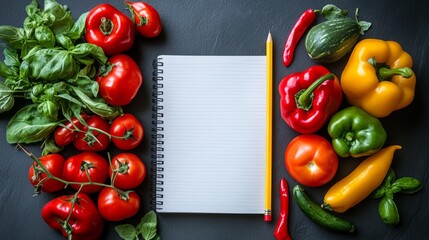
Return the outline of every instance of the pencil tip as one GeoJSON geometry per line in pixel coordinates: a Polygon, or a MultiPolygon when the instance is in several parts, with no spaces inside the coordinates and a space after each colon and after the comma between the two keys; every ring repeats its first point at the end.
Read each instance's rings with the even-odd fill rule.
{"type": "Polygon", "coordinates": [[[271,32],[269,31],[267,39],[267,41],[272,41],[272,39],[271,32]]]}

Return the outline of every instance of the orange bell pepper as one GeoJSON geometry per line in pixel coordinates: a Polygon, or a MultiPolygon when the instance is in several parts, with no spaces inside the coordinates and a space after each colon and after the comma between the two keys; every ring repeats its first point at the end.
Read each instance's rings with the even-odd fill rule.
{"type": "Polygon", "coordinates": [[[360,107],[372,115],[379,118],[388,116],[394,111],[408,106],[412,101],[414,97],[416,78],[412,70],[412,59],[410,55],[402,49],[399,43],[391,41],[385,41],[377,39],[364,39],[357,44],[352,52],[348,62],[342,73],[340,82],[343,91],[349,103],[360,107]]]}

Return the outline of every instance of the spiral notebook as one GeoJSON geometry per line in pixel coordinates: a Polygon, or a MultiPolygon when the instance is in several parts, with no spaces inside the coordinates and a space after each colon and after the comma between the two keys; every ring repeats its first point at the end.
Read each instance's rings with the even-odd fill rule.
{"type": "Polygon", "coordinates": [[[161,55],[154,62],[154,75],[155,85],[154,101],[153,163],[154,179],[153,200],[154,208],[159,212],[204,213],[225,213],[264,214],[265,174],[266,88],[266,56],[205,56],[161,55]]]}

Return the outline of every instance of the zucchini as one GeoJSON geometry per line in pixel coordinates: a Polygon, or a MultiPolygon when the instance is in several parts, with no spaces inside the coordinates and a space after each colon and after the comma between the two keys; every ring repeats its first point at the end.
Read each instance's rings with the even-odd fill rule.
{"type": "Polygon", "coordinates": [[[295,200],[300,208],[311,220],[324,227],[328,229],[342,232],[353,233],[355,230],[355,226],[350,222],[328,212],[311,200],[310,197],[306,194],[304,190],[300,185],[296,185],[293,189],[293,195],[295,200]]]}
{"type": "MultiPolygon", "coordinates": [[[[328,20],[318,24],[311,28],[306,36],[305,45],[307,52],[310,58],[318,62],[325,63],[335,62],[350,52],[358,41],[360,33],[362,36],[365,31],[369,29],[371,23],[363,21],[358,21],[357,16],[358,10],[356,10],[356,20],[346,17],[347,11],[342,11],[343,14],[337,14],[332,16],[326,15],[331,13],[331,11],[326,12],[323,8],[321,12],[328,20]]],[[[330,5],[331,9],[332,5],[330,5]]]]}

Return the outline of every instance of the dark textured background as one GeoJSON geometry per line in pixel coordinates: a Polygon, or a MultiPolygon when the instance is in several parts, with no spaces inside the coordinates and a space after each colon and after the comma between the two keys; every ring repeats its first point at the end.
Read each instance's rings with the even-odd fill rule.
{"type": "MultiPolygon", "coordinates": [[[[237,1],[217,0],[209,1],[166,0],[162,1],[148,1],[160,12],[164,29],[159,38],[147,39],[137,36],[133,49],[128,52],[138,61],[144,77],[144,83],[134,101],[123,110],[136,114],[143,123],[147,133],[140,148],[134,152],[140,155],[148,167],[150,163],[150,145],[151,112],[152,60],[160,54],[261,55],[265,54],[265,42],[268,31],[272,32],[275,47],[274,64],[275,94],[274,98],[273,195],[274,222],[264,223],[261,215],[159,214],[159,232],[162,238],[170,240],[215,239],[274,239],[273,232],[278,214],[278,186],[280,178],[286,177],[291,188],[297,183],[288,176],[283,163],[283,154],[288,143],[296,134],[280,118],[277,87],[283,77],[291,73],[304,70],[314,64],[306,54],[302,40],[297,48],[294,62],[288,69],[282,65],[281,56],[284,41],[293,24],[302,12],[308,8],[319,9],[329,2],[349,10],[352,17],[356,7],[360,8],[360,19],[372,22],[372,26],[365,36],[398,41],[414,59],[413,69],[417,77],[416,97],[411,105],[381,120],[388,134],[386,145],[399,144],[404,148],[397,152],[392,165],[398,177],[412,176],[423,181],[424,188],[415,195],[395,195],[395,200],[399,209],[401,221],[397,227],[391,228],[382,223],[378,215],[378,200],[367,199],[341,216],[355,223],[358,231],[352,235],[331,232],[311,222],[298,208],[294,200],[290,201],[289,231],[294,239],[427,239],[429,214],[428,174],[429,170],[429,115],[429,96],[426,91],[429,87],[428,53],[429,41],[429,2],[424,0],[414,1],[327,1],[241,0],[237,1]]],[[[0,239],[63,239],[60,235],[43,222],[40,212],[44,204],[57,195],[43,194],[33,197],[33,190],[27,179],[27,173],[31,160],[5,141],[5,127],[8,121],[24,102],[20,101],[10,112],[0,114],[0,239]]],[[[21,26],[26,15],[25,6],[31,1],[0,1],[0,25],[21,26]]],[[[317,188],[306,188],[309,195],[317,202],[321,202],[329,186],[346,175],[359,163],[361,159],[342,159],[335,179],[325,186],[317,188]]],[[[122,1],[70,1],[63,0],[59,2],[69,6],[75,18],[102,2],[108,2],[125,11],[122,1]]],[[[137,190],[142,198],[142,206],[138,216],[123,222],[136,224],[149,209],[149,180],[137,190]]],[[[339,77],[348,57],[326,66],[339,77]]],[[[115,223],[108,223],[103,239],[120,239],[114,230],[115,223]]],[[[39,144],[28,146],[36,155],[40,154],[39,144]]],[[[63,152],[66,157],[76,152],[70,147],[63,152]]],[[[327,136],[324,128],[319,134],[327,136]]]]}

